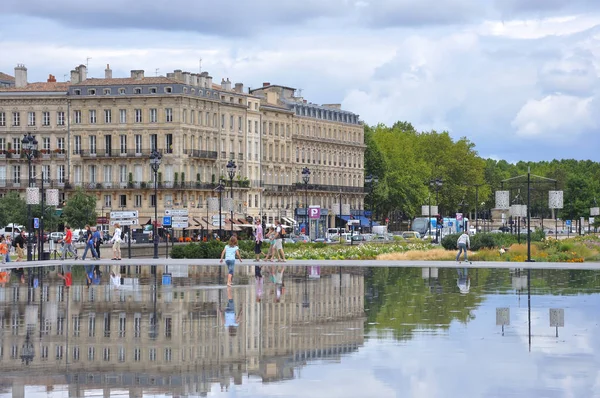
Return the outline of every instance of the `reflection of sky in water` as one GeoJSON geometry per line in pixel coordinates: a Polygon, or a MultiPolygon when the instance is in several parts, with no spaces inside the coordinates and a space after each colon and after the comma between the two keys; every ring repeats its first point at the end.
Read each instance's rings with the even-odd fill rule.
{"type": "MultiPolygon", "coordinates": [[[[328,359],[316,358],[294,364],[292,379],[264,383],[258,375],[245,373],[241,384],[230,383],[228,391],[222,391],[219,382],[210,383],[209,396],[254,397],[409,397],[420,398],[455,397],[600,397],[600,331],[599,322],[600,294],[596,283],[593,289],[579,288],[575,283],[566,296],[559,295],[559,290],[551,285],[531,292],[531,351],[529,347],[527,289],[517,295],[512,288],[508,270],[496,270],[486,279],[478,279],[472,271],[471,298],[459,294],[454,270],[440,271],[438,294],[424,293],[430,299],[425,306],[458,301],[470,306],[477,297],[466,322],[458,315],[442,328],[414,322],[407,338],[397,340],[392,326],[377,324],[381,319],[374,316],[365,321],[365,340],[358,350],[328,359]],[[555,337],[556,329],[549,326],[549,308],[563,308],[565,312],[565,326],[559,329],[559,338],[555,337]],[[510,322],[502,337],[501,326],[496,326],[496,310],[500,307],[510,307],[510,322]]],[[[428,283],[416,269],[400,287],[383,283],[386,290],[376,293],[390,300],[397,300],[403,286],[411,286],[409,297],[418,296],[421,288],[428,283]]],[[[319,288],[339,284],[340,279],[335,275],[311,281],[310,300],[312,307],[331,298],[321,295],[319,288]]],[[[51,392],[42,387],[25,387],[25,397],[68,397],[69,386],[56,384],[51,392]]],[[[348,334],[348,324],[342,322],[326,330],[327,318],[303,325],[314,333],[348,334]]],[[[302,280],[289,278],[286,283],[289,296],[306,285],[302,280]]],[[[370,309],[384,313],[390,303],[384,301],[379,310],[370,305],[371,296],[367,295],[367,316],[370,309]]],[[[130,396],[126,389],[113,388],[110,396],[130,396]]],[[[86,389],[86,395],[103,395],[102,389],[86,389]]],[[[156,394],[149,390],[143,395],[155,397],[168,396],[161,392],[156,394]]],[[[288,337],[303,332],[291,327],[288,337]]],[[[569,286],[563,279],[555,284],[561,288],[569,286]]],[[[265,283],[266,300],[272,286],[265,283]]],[[[364,290],[371,289],[367,275],[364,290]]],[[[449,307],[450,314],[460,311],[449,307]]],[[[251,278],[248,287],[254,287],[251,278]]],[[[0,394],[9,397],[11,392],[0,394]]],[[[418,306],[414,302],[406,306],[418,306]]],[[[404,303],[393,302],[397,306],[404,303]]]]}

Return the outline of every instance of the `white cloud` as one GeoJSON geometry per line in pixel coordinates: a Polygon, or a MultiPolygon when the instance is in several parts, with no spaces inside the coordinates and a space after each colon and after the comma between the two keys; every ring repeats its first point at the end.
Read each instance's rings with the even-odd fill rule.
{"type": "Polygon", "coordinates": [[[543,137],[544,139],[571,140],[576,136],[586,133],[597,126],[597,121],[594,116],[593,98],[581,98],[564,95],[551,95],[539,100],[528,100],[516,116],[512,123],[518,135],[532,137],[543,137]]]}

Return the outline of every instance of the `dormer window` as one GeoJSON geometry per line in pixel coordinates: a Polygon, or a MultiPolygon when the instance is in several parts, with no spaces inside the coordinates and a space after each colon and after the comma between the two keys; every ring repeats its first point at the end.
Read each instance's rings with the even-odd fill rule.
{"type": "Polygon", "coordinates": [[[134,88],[134,94],[142,94],[142,89],[138,87],[139,88],[134,88]]]}
{"type": "Polygon", "coordinates": [[[88,95],[96,95],[96,89],[88,89],[88,95]]]}
{"type": "Polygon", "coordinates": [[[126,89],[124,88],[119,88],[119,94],[121,95],[125,95],[126,93],[126,89]]]}
{"type": "Polygon", "coordinates": [[[165,93],[172,93],[172,87],[165,87],[164,89],[165,93]]]}
{"type": "Polygon", "coordinates": [[[186,87],[183,88],[183,93],[187,94],[188,90],[188,88],[186,87]]]}
{"type": "Polygon", "coordinates": [[[155,94],[157,93],[157,89],[155,87],[151,87],[153,88],[149,88],[151,89],[149,90],[151,94],[155,94]]]}
{"type": "Polygon", "coordinates": [[[81,90],[79,89],[75,89],[74,92],[75,95],[81,95],[81,90]]]}
{"type": "Polygon", "coordinates": [[[109,88],[104,88],[103,90],[103,94],[106,95],[110,95],[111,93],[111,89],[109,88]]]}

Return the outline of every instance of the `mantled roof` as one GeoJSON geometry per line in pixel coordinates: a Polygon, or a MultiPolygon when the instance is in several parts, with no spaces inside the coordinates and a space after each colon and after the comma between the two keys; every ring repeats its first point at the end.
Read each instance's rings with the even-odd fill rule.
{"type": "Polygon", "coordinates": [[[38,82],[36,83],[29,83],[24,87],[18,87],[0,88],[0,92],[60,92],[62,91],[67,92],[70,85],[70,82],[38,82]]]}
{"type": "Polygon", "coordinates": [[[132,77],[124,78],[112,78],[108,79],[104,78],[89,78],[81,82],[76,84],[72,84],[72,86],[107,86],[130,85],[140,85],[163,84],[184,84],[184,83],[174,79],[160,76],[162,77],[145,77],[141,79],[131,78],[132,77]]]}
{"type": "Polygon", "coordinates": [[[0,80],[5,81],[10,81],[14,82],[15,80],[15,78],[13,76],[6,74],[2,72],[0,72],[0,80]]]}

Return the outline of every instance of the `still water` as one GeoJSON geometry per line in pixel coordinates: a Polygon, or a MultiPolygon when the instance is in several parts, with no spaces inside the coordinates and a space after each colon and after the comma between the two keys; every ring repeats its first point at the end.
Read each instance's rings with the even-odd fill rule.
{"type": "Polygon", "coordinates": [[[55,271],[35,271],[21,283],[15,274],[0,290],[0,397],[160,397],[165,396],[288,397],[600,397],[600,271],[490,269],[291,267],[262,267],[262,278],[256,278],[254,266],[238,266],[232,288],[226,287],[226,267],[159,267],[154,275],[149,267],[121,268],[121,278],[112,283],[107,271],[88,283],[83,269],[73,268],[73,285],[67,288],[55,271]]]}

